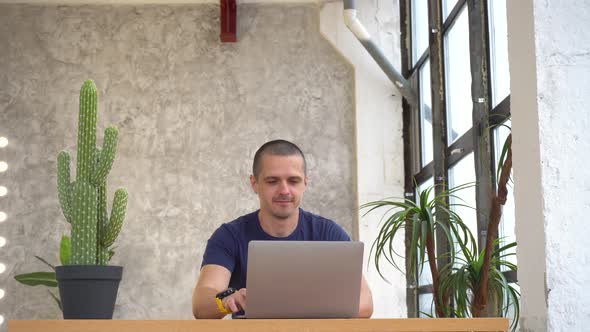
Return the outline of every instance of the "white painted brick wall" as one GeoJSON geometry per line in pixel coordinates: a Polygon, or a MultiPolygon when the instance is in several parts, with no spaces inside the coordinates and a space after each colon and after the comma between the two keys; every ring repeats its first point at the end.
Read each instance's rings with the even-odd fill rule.
{"type": "Polygon", "coordinates": [[[590,16],[590,2],[586,0],[574,0],[560,3],[548,0],[535,2],[535,35],[537,58],[538,107],[540,135],[542,182],[544,202],[548,304],[548,331],[588,331],[590,323],[590,266],[590,239],[588,235],[590,208],[590,112],[587,98],[590,94],[590,34],[588,20],[590,16]]]}
{"type": "Polygon", "coordinates": [[[590,94],[590,36],[588,21],[590,14],[590,1],[577,0],[565,2],[521,0],[508,2],[509,20],[508,26],[511,75],[514,146],[514,172],[518,181],[515,186],[519,272],[522,290],[522,331],[588,331],[590,323],[590,267],[590,244],[588,216],[590,212],[590,118],[587,99],[590,94]]]}

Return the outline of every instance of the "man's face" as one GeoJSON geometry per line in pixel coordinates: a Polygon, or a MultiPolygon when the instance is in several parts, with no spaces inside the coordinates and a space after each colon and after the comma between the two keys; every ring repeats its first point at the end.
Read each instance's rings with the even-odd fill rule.
{"type": "Polygon", "coordinates": [[[263,213],[267,213],[278,219],[287,219],[298,210],[303,194],[306,190],[307,178],[304,173],[304,162],[302,157],[298,155],[284,156],[266,154],[261,157],[260,170],[256,179],[253,175],[250,179],[254,192],[258,194],[260,202],[260,208],[263,213]]]}

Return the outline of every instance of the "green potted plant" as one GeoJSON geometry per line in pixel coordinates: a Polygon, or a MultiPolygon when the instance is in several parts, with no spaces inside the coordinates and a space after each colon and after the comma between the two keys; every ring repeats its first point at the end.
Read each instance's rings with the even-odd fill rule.
{"type": "Polygon", "coordinates": [[[59,290],[64,319],[108,319],[112,318],[119,283],[122,276],[123,267],[107,265],[113,254],[112,246],[120,231],[125,217],[127,201],[127,192],[121,188],[115,192],[110,218],[107,209],[107,192],[106,179],[114,161],[118,138],[118,130],[113,126],[108,127],[105,132],[102,149],[96,148],[96,135],[98,104],[96,87],[93,81],[87,79],[80,90],[80,104],[76,172],[75,182],[70,179],[70,157],[67,151],[61,151],[58,155],[58,197],[62,211],[67,222],[71,224],[71,236],[61,243],[60,254],[61,266],[55,267],[55,271],[47,274],[27,274],[14,277],[21,282],[30,285],[40,284],[50,286],[56,285],[51,278],[55,277],[59,290]]]}
{"type": "MultiPolygon", "coordinates": [[[[436,187],[432,186],[418,193],[418,198],[417,202],[407,199],[390,198],[366,203],[362,205],[360,209],[367,209],[365,215],[381,208],[386,208],[379,232],[371,248],[370,256],[374,258],[376,268],[381,277],[385,278],[381,271],[381,263],[383,258],[397,269],[404,272],[395,262],[396,257],[403,257],[403,255],[394,251],[394,240],[405,230],[411,232],[411,240],[409,244],[409,256],[405,258],[409,261],[409,275],[415,281],[425,265],[429,266],[433,282],[435,311],[438,317],[446,317],[444,309],[451,299],[447,296],[439,296],[439,272],[441,268],[437,263],[436,246],[436,233],[440,230],[445,236],[447,243],[461,241],[464,247],[469,247],[475,252],[475,241],[468,228],[459,215],[452,210],[453,206],[462,204],[456,203],[446,203],[449,198],[459,199],[455,193],[471,185],[463,185],[437,195],[432,195],[436,187]],[[446,222],[435,216],[443,211],[447,215],[446,222]]],[[[445,255],[451,262],[455,261],[456,251],[452,250],[445,255]]]]}
{"type": "Polygon", "coordinates": [[[501,268],[516,272],[517,266],[509,262],[506,258],[513,255],[507,251],[516,246],[516,242],[499,246],[498,229],[507,195],[507,186],[512,166],[511,135],[509,135],[504,145],[498,168],[498,190],[493,194],[485,248],[478,251],[475,239],[459,215],[453,210],[453,206],[465,206],[455,193],[473,184],[465,184],[432,196],[435,187],[430,187],[419,193],[417,202],[407,199],[386,199],[363,204],[360,208],[368,211],[364,215],[384,207],[383,220],[378,235],[372,246],[370,255],[374,260],[377,271],[383,277],[380,267],[381,257],[403,272],[395,262],[395,256],[404,256],[394,251],[394,239],[404,230],[411,232],[411,240],[408,244],[409,248],[409,274],[413,280],[417,280],[417,274],[428,263],[432,277],[435,315],[439,317],[467,317],[506,316],[510,310],[514,310],[512,329],[516,329],[519,313],[519,292],[506,281],[501,268]],[[440,256],[436,255],[436,236],[438,232],[442,233],[450,247],[450,251],[440,256]],[[445,264],[438,266],[446,260],[445,264]]]}
{"type": "Polygon", "coordinates": [[[473,317],[508,317],[510,309],[514,310],[514,316],[511,327],[514,331],[517,324],[520,310],[519,301],[520,294],[516,288],[509,284],[502,272],[502,266],[508,271],[517,271],[516,265],[506,259],[514,254],[508,251],[517,245],[513,242],[500,246],[500,239],[493,240],[494,246],[488,270],[488,282],[486,287],[482,289],[482,279],[485,263],[485,249],[478,252],[473,252],[467,247],[461,249],[464,256],[456,258],[455,264],[448,263],[440,270],[439,287],[440,295],[444,294],[452,299],[453,306],[444,306],[444,317],[458,317],[462,318],[473,317]],[[483,289],[487,292],[486,305],[478,308],[476,300],[483,289]]]}

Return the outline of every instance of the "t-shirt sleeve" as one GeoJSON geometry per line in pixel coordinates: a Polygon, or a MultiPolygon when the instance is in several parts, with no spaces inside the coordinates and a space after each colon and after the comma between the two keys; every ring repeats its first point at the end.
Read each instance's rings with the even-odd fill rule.
{"type": "Polygon", "coordinates": [[[327,223],[326,232],[326,236],[328,241],[350,241],[351,239],[350,237],[344,229],[339,225],[333,221],[329,220],[327,223]]]}
{"type": "Polygon", "coordinates": [[[234,272],[236,257],[236,243],[233,235],[226,225],[222,225],[211,236],[207,243],[201,266],[202,267],[209,264],[213,264],[222,266],[226,268],[231,272],[234,272]]]}

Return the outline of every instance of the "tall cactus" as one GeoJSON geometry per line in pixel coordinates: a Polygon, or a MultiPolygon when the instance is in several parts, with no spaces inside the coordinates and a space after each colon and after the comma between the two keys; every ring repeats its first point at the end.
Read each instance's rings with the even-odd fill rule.
{"type": "Polygon", "coordinates": [[[113,126],[106,128],[102,150],[96,147],[97,105],[97,90],[93,81],[87,79],[80,90],[80,103],[76,173],[76,181],[70,182],[70,155],[65,151],[61,151],[58,155],[58,196],[63,213],[66,219],[71,225],[71,250],[70,265],[106,265],[110,258],[109,247],[113,244],[121,229],[125,216],[127,201],[127,192],[121,188],[115,192],[110,218],[107,211],[107,193],[106,178],[112,166],[115,156],[118,138],[118,130],[113,126]]]}

